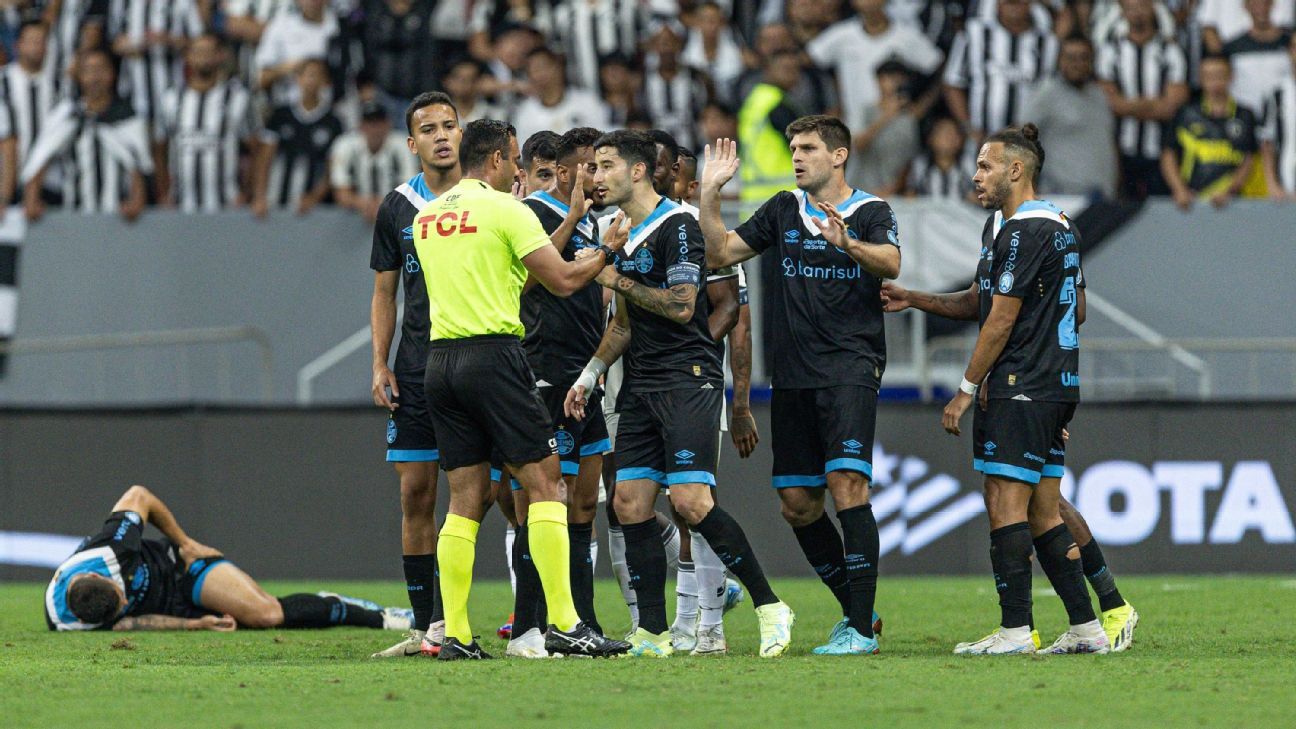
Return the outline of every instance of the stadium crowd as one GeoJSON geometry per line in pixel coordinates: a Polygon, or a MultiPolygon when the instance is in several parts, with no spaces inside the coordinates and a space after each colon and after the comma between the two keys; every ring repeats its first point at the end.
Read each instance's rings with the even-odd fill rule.
{"type": "MultiPolygon", "coordinates": [[[[803,114],[838,114],[854,133],[850,183],[880,195],[969,196],[974,151],[988,131],[1028,120],[1037,123],[1054,159],[1041,183],[1041,193],[1127,199],[1170,194],[1185,208],[1200,196],[1220,205],[1236,195],[1296,200],[1296,88],[1292,77],[1294,0],[983,0],[935,2],[908,0],[24,0],[0,2],[0,45],[7,60],[0,83],[0,192],[36,219],[50,206],[136,217],[149,205],[203,212],[240,205],[261,217],[273,208],[305,213],[321,203],[344,206],[373,221],[383,194],[417,170],[405,140],[405,107],[422,90],[443,90],[456,101],[463,123],[488,116],[512,121],[523,141],[538,130],[579,127],[665,129],[690,150],[721,137],[738,138],[753,169],[787,170],[783,126],[803,114]]],[[[755,198],[792,185],[781,177],[756,180],[755,198]]]]}

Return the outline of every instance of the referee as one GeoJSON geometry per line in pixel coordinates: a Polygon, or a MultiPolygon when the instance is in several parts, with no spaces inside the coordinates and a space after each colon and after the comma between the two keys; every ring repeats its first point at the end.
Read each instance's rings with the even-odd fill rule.
{"type": "Polygon", "coordinates": [[[605,656],[626,652],[630,644],[605,638],[579,619],[571,595],[566,504],[551,420],[537,390],[521,344],[520,298],[528,273],[552,293],[566,297],[581,290],[599,274],[626,240],[625,226],[614,225],[612,248],[604,245],[568,263],[555,248],[533,212],[507,193],[516,178],[519,150],[514,127],[498,120],[478,120],[465,127],[459,152],[462,181],[420,210],[414,221],[415,244],[427,285],[432,339],[425,377],[425,393],[451,491],[449,510],[438,540],[440,580],[446,620],[446,637],[438,658],[445,660],[490,658],[474,640],[467,613],[477,533],[489,488],[490,459],[497,452],[529,498],[528,529],[533,560],[543,586],[550,619],[544,647],[548,653],[605,656]]]}

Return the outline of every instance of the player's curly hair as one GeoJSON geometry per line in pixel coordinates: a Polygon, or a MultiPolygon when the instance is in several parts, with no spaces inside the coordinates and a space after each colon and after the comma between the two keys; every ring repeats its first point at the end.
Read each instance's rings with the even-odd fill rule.
{"type": "Polygon", "coordinates": [[[116,616],[119,604],[119,596],[111,583],[103,579],[84,578],[75,580],[69,588],[67,593],[68,607],[78,620],[89,625],[98,625],[112,622],[116,616]]]}
{"type": "Polygon", "coordinates": [[[1018,127],[1009,127],[987,137],[986,143],[1000,143],[1004,145],[1005,154],[1021,160],[1028,170],[1033,184],[1037,184],[1045,159],[1045,151],[1039,139],[1039,129],[1034,123],[1026,123],[1018,127]]]}
{"type": "Polygon", "coordinates": [[[595,143],[603,134],[600,130],[589,127],[576,127],[565,132],[559,140],[556,146],[556,158],[560,163],[564,160],[570,159],[579,149],[586,147],[593,147],[595,143]]]}

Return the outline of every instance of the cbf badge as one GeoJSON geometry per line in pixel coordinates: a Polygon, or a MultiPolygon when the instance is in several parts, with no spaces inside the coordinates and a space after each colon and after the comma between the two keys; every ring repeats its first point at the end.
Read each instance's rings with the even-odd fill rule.
{"type": "Polygon", "coordinates": [[[387,443],[390,445],[394,443],[397,437],[397,427],[393,419],[389,418],[387,425],[386,438],[387,443]]]}

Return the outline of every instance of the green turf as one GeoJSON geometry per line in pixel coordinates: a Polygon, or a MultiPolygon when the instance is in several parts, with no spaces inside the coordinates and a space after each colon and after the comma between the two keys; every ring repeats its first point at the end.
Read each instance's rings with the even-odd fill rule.
{"type": "MultiPolygon", "coordinates": [[[[367,655],[393,642],[395,634],[357,629],[215,633],[113,633],[49,634],[40,615],[43,585],[0,585],[0,724],[5,727],[94,726],[190,727],[587,725],[614,726],[854,726],[1294,726],[1296,657],[1289,624],[1296,611],[1296,580],[1282,577],[1246,578],[1124,577],[1120,586],[1144,616],[1132,651],[1110,656],[965,658],[949,655],[954,642],[979,637],[996,622],[997,609],[986,578],[883,578],[879,608],[887,624],[879,657],[829,658],[806,655],[836,619],[833,601],[816,581],[779,579],[774,586],[799,613],[792,655],[774,661],[755,658],[755,619],[748,603],[726,620],[734,655],[724,658],[519,661],[443,664],[421,658],[373,661],[367,655]]],[[[487,649],[503,652],[493,633],[506,610],[508,585],[495,583],[475,586],[472,609],[487,649]]],[[[1063,627],[1064,615],[1056,598],[1037,592],[1037,615],[1046,641],[1063,627]]],[[[331,584],[329,588],[395,603],[404,595],[397,583],[331,584]]],[[[599,583],[599,608],[610,629],[624,628],[625,614],[612,583],[599,583]]],[[[309,586],[273,582],[266,586],[280,595],[309,586]]]]}

